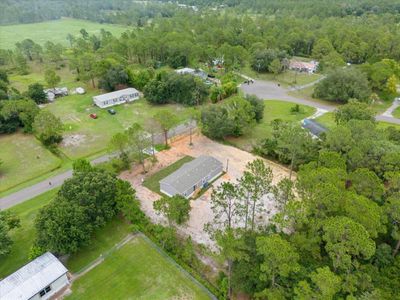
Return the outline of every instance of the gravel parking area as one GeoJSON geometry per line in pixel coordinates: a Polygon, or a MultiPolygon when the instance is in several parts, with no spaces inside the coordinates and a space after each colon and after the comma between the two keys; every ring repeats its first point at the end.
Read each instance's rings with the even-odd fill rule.
{"type": "MultiPolygon", "coordinates": [[[[183,137],[171,143],[171,149],[157,153],[157,163],[148,166],[149,172],[145,174],[141,174],[142,169],[138,166],[135,170],[127,171],[120,175],[121,178],[130,182],[137,192],[137,196],[141,202],[142,208],[153,222],[161,222],[167,224],[162,216],[158,216],[153,209],[153,202],[159,199],[159,195],[142,186],[142,182],[146,176],[149,176],[187,155],[194,157],[202,155],[210,155],[223,162],[228,171],[224,175],[214,182],[212,186],[218,186],[221,182],[226,181],[235,182],[237,178],[241,177],[247,163],[257,158],[256,156],[252,154],[231,146],[224,145],[211,140],[199,134],[193,135],[193,145],[189,147],[189,137],[183,137]]],[[[205,224],[213,220],[213,214],[209,203],[212,187],[199,198],[191,201],[191,210],[189,222],[184,226],[178,229],[185,235],[190,235],[195,242],[205,244],[210,246],[213,244],[203,229],[205,224]]],[[[271,161],[265,160],[267,164],[271,167],[274,177],[274,184],[285,177],[288,177],[289,171],[288,169],[271,161]]],[[[265,199],[264,208],[273,214],[274,210],[274,203],[270,196],[265,199]]],[[[259,222],[265,222],[266,213],[259,217],[259,222]]]]}

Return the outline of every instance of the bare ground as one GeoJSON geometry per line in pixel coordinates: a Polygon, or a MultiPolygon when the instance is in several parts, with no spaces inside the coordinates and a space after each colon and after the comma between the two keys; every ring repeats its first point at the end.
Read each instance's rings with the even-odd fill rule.
{"type": "MultiPolygon", "coordinates": [[[[228,171],[224,175],[214,182],[213,187],[217,186],[224,181],[228,181],[235,182],[242,174],[245,169],[246,164],[259,157],[231,146],[220,144],[205,137],[200,134],[193,135],[193,146],[189,146],[189,137],[182,137],[171,143],[171,149],[157,153],[157,163],[148,166],[149,172],[144,175],[140,172],[143,170],[139,166],[133,170],[124,172],[119,177],[130,182],[137,192],[137,196],[141,202],[142,208],[153,222],[166,224],[166,220],[163,217],[156,214],[153,208],[153,202],[159,199],[160,195],[149,190],[141,184],[143,179],[155,173],[183,157],[187,155],[194,157],[202,155],[210,155],[223,162],[228,171]]],[[[210,204],[210,198],[212,187],[196,200],[191,200],[191,206],[190,219],[186,225],[179,228],[179,232],[187,236],[190,235],[196,243],[214,246],[208,235],[203,229],[205,224],[212,221],[213,215],[210,204]]],[[[286,177],[288,177],[289,169],[270,161],[264,160],[272,170],[274,175],[273,184],[286,177]]],[[[265,210],[270,213],[264,213],[258,217],[258,222],[265,224],[269,216],[273,215],[275,211],[275,204],[270,194],[264,198],[264,204],[265,210]]]]}

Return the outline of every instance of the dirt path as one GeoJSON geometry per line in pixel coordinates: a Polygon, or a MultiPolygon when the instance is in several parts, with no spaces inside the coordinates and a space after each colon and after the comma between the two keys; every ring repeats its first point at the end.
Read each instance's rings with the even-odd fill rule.
{"type": "MultiPolygon", "coordinates": [[[[162,196],[149,190],[141,184],[144,178],[150,176],[155,173],[178,160],[187,155],[194,157],[202,155],[209,155],[214,157],[223,163],[227,172],[212,185],[216,186],[225,181],[235,182],[242,174],[245,169],[247,163],[259,157],[231,146],[220,144],[205,137],[200,134],[193,135],[193,146],[189,146],[189,137],[182,138],[172,143],[171,149],[157,153],[158,162],[149,168],[150,171],[145,175],[141,174],[142,168],[137,168],[132,171],[123,172],[119,177],[130,182],[135,189],[137,196],[141,202],[141,207],[153,222],[166,224],[166,220],[163,217],[156,214],[153,208],[153,203],[162,196]]],[[[208,234],[203,231],[205,224],[212,221],[213,217],[210,202],[210,198],[212,187],[196,200],[191,200],[191,206],[190,219],[187,225],[179,228],[179,232],[186,236],[190,235],[195,242],[212,246],[213,242],[209,238],[208,234]]],[[[273,184],[286,177],[288,177],[289,169],[270,161],[264,160],[272,170],[274,175],[273,184]]],[[[273,200],[270,195],[264,199],[265,210],[272,215],[275,210],[275,205],[273,200]]],[[[259,219],[259,223],[265,223],[268,214],[264,213],[259,219]]]]}

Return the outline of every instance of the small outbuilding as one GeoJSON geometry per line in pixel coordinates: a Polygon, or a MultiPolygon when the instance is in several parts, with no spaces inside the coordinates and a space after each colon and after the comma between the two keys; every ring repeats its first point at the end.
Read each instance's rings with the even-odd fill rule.
{"type": "Polygon", "coordinates": [[[101,108],[105,108],[120,104],[132,102],[139,99],[140,95],[139,96],[139,91],[133,88],[127,88],[125,89],[124,89],[108,93],[96,96],[93,97],[94,104],[101,108]]]}
{"type": "Polygon", "coordinates": [[[67,276],[68,271],[65,267],[54,255],[49,252],[46,252],[4,279],[0,283],[0,300],[7,300],[48,299],[70,284],[67,276]]]}
{"type": "Polygon", "coordinates": [[[68,89],[67,87],[63,87],[59,88],[58,87],[50,89],[45,89],[44,91],[47,97],[48,102],[49,101],[52,102],[54,101],[56,97],[63,97],[68,95],[68,89]]]}
{"type": "Polygon", "coordinates": [[[160,191],[169,196],[180,195],[188,199],[198,190],[205,187],[216,178],[223,173],[223,164],[213,157],[203,155],[184,165],[176,171],[160,181],[160,191]]]}

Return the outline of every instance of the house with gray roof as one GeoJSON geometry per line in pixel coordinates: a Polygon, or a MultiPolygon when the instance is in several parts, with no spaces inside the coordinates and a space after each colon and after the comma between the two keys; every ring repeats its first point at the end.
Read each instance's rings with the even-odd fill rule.
{"type": "Polygon", "coordinates": [[[203,155],[184,165],[176,171],[160,181],[160,191],[169,196],[180,195],[188,199],[198,190],[205,187],[216,178],[223,173],[223,164],[213,157],[203,155]]]}
{"type": "Polygon", "coordinates": [[[128,103],[139,99],[139,91],[133,88],[128,88],[124,89],[108,93],[96,96],[93,97],[94,104],[101,108],[111,107],[112,106],[125,103],[128,103]]]}
{"type": "Polygon", "coordinates": [[[7,300],[48,299],[67,286],[69,282],[67,275],[68,271],[65,267],[54,255],[49,252],[46,252],[4,279],[0,283],[0,300],[7,300]]]}
{"type": "Polygon", "coordinates": [[[304,119],[302,122],[302,127],[308,130],[313,137],[319,138],[319,136],[323,133],[327,131],[327,128],[323,126],[323,125],[312,119],[304,119]]]}

